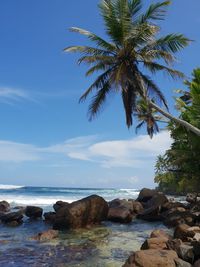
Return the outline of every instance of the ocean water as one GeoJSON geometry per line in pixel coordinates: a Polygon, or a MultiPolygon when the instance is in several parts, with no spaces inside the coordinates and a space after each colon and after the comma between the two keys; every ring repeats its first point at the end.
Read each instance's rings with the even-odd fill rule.
{"type": "MultiPolygon", "coordinates": [[[[149,223],[134,219],[132,223],[126,225],[108,222],[105,222],[100,226],[89,229],[83,229],[59,232],[59,237],[52,241],[43,243],[31,240],[31,237],[42,231],[49,229],[52,226],[45,224],[42,219],[34,221],[24,217],[24,223],[17,227],[10,227],[0,224],[0,267],[79,267],[121,267],[132,251],[139,250],[141,245],[153,230],[158,228],[167,229],[160,223],[149,223]]],[[[5,200],[9,202],[13,208],[16,206],[37,205],[43,207],[44,211],[49,211],[53,210],[52,206],[57,200],[61,200],[71,202],[93,194],[97,194],[103,197],[108,201],[117,198],[127,199],[131,198],[133,199],[137,198],[139,191],[135,189],[97,189],[38,187],[28,187],[9,185],[0,185],[0,201],[5,200]]]]}

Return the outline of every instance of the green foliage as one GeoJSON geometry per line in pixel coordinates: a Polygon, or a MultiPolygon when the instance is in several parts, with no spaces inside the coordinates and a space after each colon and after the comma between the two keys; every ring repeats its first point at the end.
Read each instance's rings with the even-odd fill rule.
{"type": "MultiPolygon", "coordinates": [[[[91,102],[89,106],[89,118],[92,119],[100,112],[110,93],[115,92],[121,95],[126,117],[126,123],[129,128],[133,123],[133,118],[137,112],[138,108],[137,106],[138,100],[142,99],[147,102],[149,97],[154,99],[159,104],[167,107],[167,102],[159,87],[155,83],[149,76],[161,71],[174,78],[182,78],[184,74],[172,68],[172,64],[175,60],[175,54],[188,45],[190,40],[181,34],[169,34],[165,36],[161,36],[160,32],[161,28],[157,23],[165,18],[166,11],[171,1],[164,1],[151,4],[146,11],[143,9],[142,0],[102,0],[99,6],[101,15],[104,21],[105,31],[108,38],[106,40],[89,31],[75,27],[71,28],[71,31],[84,35],[94,44],[94,47],[86,46],[71,46],[64,49],[67,52],[79,52],[81,56],[78,63],[84,63],[90,66],[85,76],[88,76],[98,72],[98,76],[93,83],[85,92],[79,100],[83,101],[90,95],[92,95],[91,102]]],[[[150,123],[147,126],[147,131],[150,136],[157,131],[156,119],[155,121],[151,115],[151,120],[145,119],[144,123],[150,123]],[[152,122],[155,123],[152,127],[152,122]]]]}
{"type": "MultiPolygon", "coordinates": [[[[155,182],[159,183],[159,188],[164,191],[181,192],[195,191],[200,190],[200,138],[191,132],[188,132],[185,128],[170,123],[168,126],[171,132],[171,137],[173,138],[173,142],[170,149],[166,152],[164,156],[159,156],[155,167],[156,173],[155,182]]],[[[184,94],[181,97],[177,98],[177,105],[180,111],[180,117],[190,123],[199,128],[200,126],[200,69],[195,69],[193,72],[193,78],[191,82],[185,82],[189,90],[184,92],[185,91],[177,91],[184,94]]]]}

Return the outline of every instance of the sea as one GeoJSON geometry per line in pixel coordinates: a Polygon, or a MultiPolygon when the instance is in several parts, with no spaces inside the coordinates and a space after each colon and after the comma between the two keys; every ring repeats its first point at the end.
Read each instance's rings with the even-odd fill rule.
{"type": "MultiPolygon", "coordinates": [[[[10,227],[0,224],[0,267],[79,267],[119,267],[123,265],[125,261],[132,252],[140,249],[141,245],[154,229],[164,229],[169,232],[162,223],[151,223],[135,219],[129,224],[123,224],[108,222],[103,222],[102,225],[88,229],[83,229],[64,231],[59,231],[59,237],[48,242],[37,242],[31,238],[35,235],[52,227],[47,224],[41,219],[34,221],[25,217],[22,225],[15,227],[10,227]]],[[[93,194],[101,196],[108,201],[118,198],[123,199],[136,199],[139,193],[139,189],[127,189],[73,188],[45,187],[16,186],[14,185],[0,185],[0,201],[5,200],[9,202],[14,212],[17,206],[23,206],[32,205],[42,207],[44,211],[53,211],[53,204],[59,200],[65,201],[70,203],[93,194]]]]}

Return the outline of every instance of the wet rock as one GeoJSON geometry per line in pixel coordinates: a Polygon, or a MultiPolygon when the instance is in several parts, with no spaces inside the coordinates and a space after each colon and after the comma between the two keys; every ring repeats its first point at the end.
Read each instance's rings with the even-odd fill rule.
{"type": "Polygon", "coordinates": [[[132,201],[123,200],[117,199],[114,200],[110,202],[109,203],[108,220],[110,221],[122,223],[129,223],[132,221],[133,217],[133,205],[132,201]]]}
{"type": "Polygon", "coordinates": [[[55,222],[56,214],[55,212],[45,212],[47,213],[43,213],[45,214],[43,215],[45,219],[45,222],[52,224],[55,222]]]}
{"type": "Polygon", "coordinates": [[[167,242],[167,247],[169,250],[173,250],[177,252],[178,252],[179,248],[183,243],[181,239],[169,239],[167,242]]]}
{"type": "Polygon", "coordinates": [[[189,245],[183,244],[181,244],[178,249],[177,252],[178,256],[183,260],[187,261],[191,263],[195,260],[194,259],[193,247],[189,245]]]}
{"type": "Polygon", "coordinates": [[[50,229],[50,230],[45,231],[37,234],[37,235],[32,237],[31,239],[43,242],[46,241],[47,241],[57,238],[59,233],[57,230],[50,229]]]}
{"type": "Polygon", "coordinates": [[[61,201],[57,201],[53,206],[53,207],[56,213],[56,211],[57,211],[62,207],[68,206],[70,204],[67,202],[61,201]]]}
{"type": "Polygon", "coordinates": [[[123,266],[124,267],[176,267],[175,261],[178,257],[176,253],[176,252],[169,250],[157,250],[151,249],[149,250],[144,250],[138,251],[131,255],[123,266]]]}
{"type": "Polygon", "coordinates": [[[152,207],[156,207],[161,206],[168,202],[168,200],[166,196],[162,193],[157,192],[159,193],[154,194],[152,198],[146,202],[146,203],[145,207],[149,208],[152,207]]]}
{"type": "Polygon", "coordinates": [[[143,188],[140,192],[138,197],[137,200],[137,201],[142,202],[146,202],[152,198],[156,193],[157,195],[157,191],[153,189],[143,188]]]}
{"type": "Polygon", "coordinates": [[[141,203],[137,201],[132,201],[133,208],[133,212],[136,214],[137,214],[141,213],[144,209],[141,203]]]}
{"type": "Polygon", "coordinates": [[[168,238],[162,237],[156,237],[152,238],[148,238],[143,244],[142,243],[141,250],[152,249],[167,249],[167,244],[168,238]]]}
{"type": "Polygon", "coordinates": [[[171,212],[171,211],[164,213],[162,213],[163,221],[164,219],[164,224],[170,227],[174,227],[180,224],[187,224],[191,226],[193,225],[195,220],[195,216],[189,211],[180,211],[176,210],[171,212]]]}
{"type": "Polygon", "coordinates": [[[200,228],[199,226],[195,226],[191,227],[189,225],[185,224],[182,224],[178,225],[175,229],[174,236],[175,238],[179,238],[183,241],[188,241],[192,239],[196,240],[197,242],[200,238],[200,228]]]}
{"type": "Polygon", "coordinates": [[[160,208],[159,206],[157,207],[153,207],[146,209],[142,212],[137,215],[137,218],[144,220],[151,221],[160,221],[162,220],[162,216],[160,214],[160,208]]]}
{"type": "Polygon", "coordinates": [[[9,212],[10,210],[10,204],[6,201],[0,201],[0,212],[9,212]]]}
{"type": "Polygon", "coordinates": [[[23,221],[22,222],[23,216],[21,213],[22,212],[10,212],[12,213],[8,213],[2,216],[1,215],[1,219],[2,223],[12,226],[16,226],[20,225],[23,221]]]}
{"type": "Polygon", "coordinates": [[[56,213],[55,222],[54,220],[53,228],[57,230],[61,229],[78,228],[82,228],[91,225],[99,224],[102,220],[103,221],[107,219],[108,209],[108,205],[106,201],[101,197],[96,195],[91,195],[93,196],[90,196],[74,202],[66,206],[60,208],[56,213]]]}
{"type": "Polygon", "coordinates": [[[192,267],[192,265],[191,264],[187,262],[182,260],[183,259],[177,258],[179,259],[175,259],[176,267],[192,267]]]}
{"type": "Polygon", "coordinates": [[[33,219],[42,217],[43,209],[39,207],[33,206],[27,206],[25,210],[25,215],[28,217],[33,219]]]}

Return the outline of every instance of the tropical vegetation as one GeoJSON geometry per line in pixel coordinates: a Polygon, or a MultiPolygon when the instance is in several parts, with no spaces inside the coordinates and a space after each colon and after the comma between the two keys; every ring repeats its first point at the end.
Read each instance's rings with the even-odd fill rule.
{"type": "MultiPolygon", "coordinates": [[[[163,155],[158,157],[156,165],[156,171],[155,182],[158,182],[159,187],[162,191],[169,192],[182,193],[190,191],[194,191],[198,192],[200,189],[200,138],[192,132],[186,130],[185,128],[173,123],[169,123],[168,127],[171,133],[171,137],[173,138],[173,142],[170,149],[163,155]]],[[[180,117],[184,120],[194,125],[199,128],[200,126],[200,68],[193,71],[193,78],[191,82],[188,81],[184,83],[188,86],[188,90],[186,91],[179,90],[178,92],[183,94],[177,98],[177,107],[180,111],[180,117]]]]}
{"type": "Polygon", "coordinates": [[[157,111],[169,119],[185,127],[200,137],[200,129],[191,123],[180,118],[176,118],[169,113],[166,99],[162,91],[151,77],[158,72],[163,72],[174,79],[184,77],[183,73],[171,67],[176,59],[175,55],[189,44],[190,40],[182,34],[172,33],[161,37],[161,28],[157,22],[164,19],[167,9],[171,1],[165,1],[152,4],[144,11],[142,0],[102,0],[99,6],[101,15],[104,21],[105,31],[107,36],[107,40],[89,31],[75,27],[70,30],[86,36],[95,46],[85,46],[81,45],[68,47],[64,49],[67,52],[80,52],[81,56],[77,63],[85,63],[90,66],[85,76],[89,76],[98,73],[97,77],[94,81],[81,97],[79,101],[83,101],[90,95],[92,95],[91,102],[89,106],[89,118],[92,119],[100,112],[102,107],[111,93],[118,93],[121,95],[126,117],[126,123],[128,127],[132,126],[134,117],[138,117],[141,122],[138,126],[139,127],[146,123],[148,134],[152,137],[159,129],[155,115],[157,111]]]}

